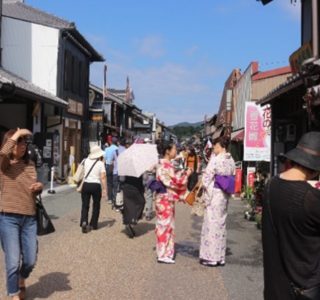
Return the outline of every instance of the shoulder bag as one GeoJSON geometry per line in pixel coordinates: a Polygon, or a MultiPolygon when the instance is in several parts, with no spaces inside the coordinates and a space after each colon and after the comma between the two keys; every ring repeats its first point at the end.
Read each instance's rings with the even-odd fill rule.
{"type": "Polygon", "coordinates": [[[41,236],[44,235],[46,235],[55,232],[55,229],[53,224],[48,214],[47,213],[45,208],[42,202],[42,199],[40,195],[38,195],[38,197],[36,199],[36,210],[37,230],[37,235],[41,236]]]}
{"type": "Polygon", "coordinates": [[[76,190],[77,190],[77,192],[81,193],[82,191],[83,186],[85,179],[87,179],[90,174],[92,170],[99,160],[96,160],[94,164],[91,167],[89,171],[86,175],[82,180],[80,184],[78,186],[76,190]]]}
{"type": "MultiPolygon", "coordinates": [[[[290,282],[291,288],[292,286],[292,291],[295,297],[295,300],[319,300],[320,298],[320,285],[307,289],[301,288],[296,286],[296,284],[292,282],[289,278],[287,270],[283,261],[283,257],[279,247],[278,249],[284,270],[290,282]]],[[[271,184],[272,180],[270,180],[267,187],[266,202],[267,208],[269,213],[271,225],[277,241],[278,247],[279,245],[279,236],[273,220],[270,201],[270,196],[271,184]]]]}
{"type": "Polygon", "coordinates": [[[80,183],[83,180],[84,176],[84,168],[85,158],[79,165],[77,169],[75,174],[73,175],[73,179],[76,183],[80,183]]]}

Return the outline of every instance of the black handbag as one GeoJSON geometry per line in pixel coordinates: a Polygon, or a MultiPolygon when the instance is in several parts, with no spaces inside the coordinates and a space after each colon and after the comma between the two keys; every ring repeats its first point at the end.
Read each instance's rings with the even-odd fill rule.
{"type": "Polygon", "coordinates": [[[49,234],[55,232],[55,229],[53,224],[49,216],[46,211],[44,206],[42,202],[41,196],[39,195],[36,200],[36,210],[37,230],[37,235],[39,235],[40,236],[49,234]]]}
{"type": "MultiPolygon", "coordinates": [[[[287,270],[283,261],[282,253],[281,252],[279,247],[280,260],[281,259],[283,267],[288,278],[290,282],[292,292],[295,300],[319,300],[320,298],[320,285],[315,286],[307,289],[297,287],[289,278],[287,270]]],[[[276,228],[274,223],[271,209],[270,198],[271,180],[266,188],[267,190],[265,202],[266,202],[266,207],[268,211],[273,232],[278,242],[278,238],[279,238],[277,229],[276,228]]]]}

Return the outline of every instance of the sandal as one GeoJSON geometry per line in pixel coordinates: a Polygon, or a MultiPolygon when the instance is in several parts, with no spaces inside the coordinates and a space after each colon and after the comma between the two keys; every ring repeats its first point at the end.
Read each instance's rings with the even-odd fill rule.
{"type": "Polygon", "coordinates": [[[20,291],[19,296],[20,300],[24,300],[26,296],[26,287],[25,286],[21,286],[20,288],[19,286],[20,291]]]}

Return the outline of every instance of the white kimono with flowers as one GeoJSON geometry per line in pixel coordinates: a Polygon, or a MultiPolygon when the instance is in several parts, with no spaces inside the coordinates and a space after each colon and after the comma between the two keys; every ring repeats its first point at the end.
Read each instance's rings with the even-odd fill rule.
{"type": "Polygon", "coordinates": [[[214,179],[215,175],[222,175],[227,176],[234,175],[235,169],[235,163],[230,153],[224,153],[216,156],[212,156],[204,173],[202,181],[204,188],[204,201],[206,206],[204,216],[204,220],[201,234],[200,259],[206,260],[212,262],[225,262],[226,246],[226,224],[228,200],[230,196],[219,189],[214,187],[214,179]]]}

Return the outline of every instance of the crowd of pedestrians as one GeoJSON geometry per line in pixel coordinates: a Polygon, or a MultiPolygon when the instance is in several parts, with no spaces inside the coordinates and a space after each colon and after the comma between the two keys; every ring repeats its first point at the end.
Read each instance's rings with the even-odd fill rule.
{"type": "MultiPolygon", "coordinates": [[[[228,213],[228,202],[233,192],[234,184],[235,164],[229,151],[229,139],[221,137],[211,143],[210,157],[205,165],[198,149],[178,146],[172,141],[157,143],[158,163],[145,170],[141,176],[120,176],[118,171],[119,157],[130,145],[124,140],[112,139],[112,144],[106,146],[104,150],[99,146],[93,146],[88,157],[83,160],[84,177],[81,192],[82,203],[80,225],[83,233],[98,229],[101,200],[106,201],[116,210],[122,213],[125,231],[130,239],[136,236],[135,227],[143,216],[149,221],[155,216],[156,253],[158,263],[175,264],[175,207],[178,202],[184,203],[191,190],[201,182],[204,216],[200,240],[199,263],[206,267],[224,267],[227,245],[226,221],[228,213]],[[92,215],[89,222],[89,211],[91,199],[93,204],[92,215]],[[124,195],[121,204],[117,199],[120,192],[124,195]]],[[[310,132],[304,135],[295,149],[286,154],[290,167],[268,182],[263,199],[263,225],[262,229],[264,260],[265,299],[320,299],[320,230],[320,209],[319,202],[320,192],[307,181],[318,177],[320,173],[320,132],[310,132]]],[[[38,244],[37,240],[36,197],[43,191],[43,185],[38,181],[34,162],[30,158],[27,149],[27,142],[32,133],[26,129],[10,130],[4,135],[0,152],[0,238],[5,260],[8,295],[13,299],[25,299],[26,281],[36,264],[38,244]]],[[[142,143],[149,144],[151,140],[145,139],[142,143]]]]}

